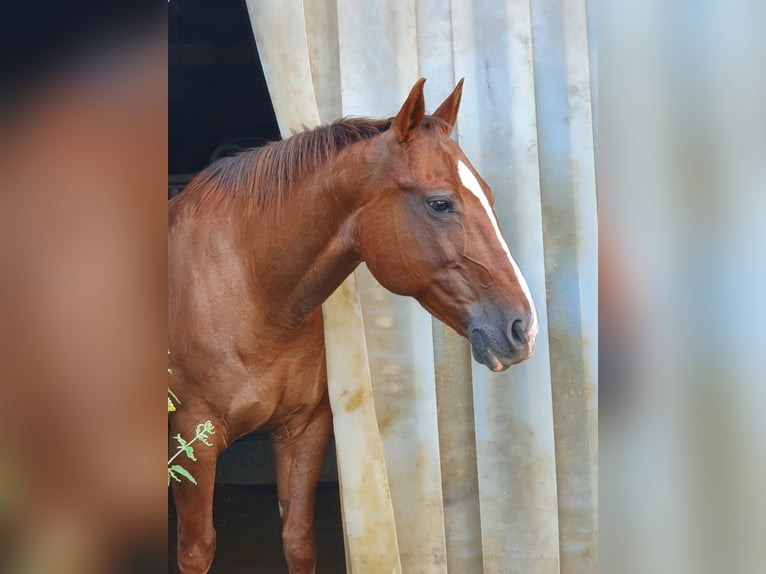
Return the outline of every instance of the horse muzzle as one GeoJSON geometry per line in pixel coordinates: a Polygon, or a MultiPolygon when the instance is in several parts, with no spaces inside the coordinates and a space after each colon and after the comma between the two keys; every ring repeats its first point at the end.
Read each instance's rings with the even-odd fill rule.
{"type": "Polygon", "coordinates": [[[502,321],[503,325],[496,325],[494,321],[483,320],[473,321],[469,324],[468,335],[475,360],[495,372],[500,372],[531,357],[534,351],[537,332],[537,322],[534,318],[524,316],[520,314],[514,314],[506,321],[502,321]]]}

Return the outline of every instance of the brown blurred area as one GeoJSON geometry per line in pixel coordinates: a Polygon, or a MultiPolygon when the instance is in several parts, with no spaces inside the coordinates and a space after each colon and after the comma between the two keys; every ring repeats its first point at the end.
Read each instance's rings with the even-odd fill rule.
{"type": "MultiPolygon", "coordinates": [[[[152,17],[115,36],[102,35],[15,87],[14,98],[0,108],[0,572],[159,572],[137,558],[157,549],[162,569],[166,544],[167,492],[161,467],[167,452],[167,420],[163,405],[166,344],[167,39],[165,19],[152,17]]],[[[54,46],[47,54],[49,60],[58,53],[54,46]]]]}
{"type": "Polygon", "coordinates": [[[620,235],[610,228],[603,218],[599,223],[599,249],[598,253],[599,283],[599,420],[607,426],[635,407],[645,389],[639,374],[639,362],[647,358],[640,356],[640,331],[642,327],[640,318],[645,315],[645,305],[640,296],[640,271],[627,259],[620,235]]]}

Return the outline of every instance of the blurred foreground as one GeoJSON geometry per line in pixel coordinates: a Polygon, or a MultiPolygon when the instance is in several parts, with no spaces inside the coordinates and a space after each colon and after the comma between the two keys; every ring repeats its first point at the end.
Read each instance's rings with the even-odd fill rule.
{"type": "Polygon", "coordinates": [[[89,11],[98,29],[87,28],[76,3],[64,8],[20,6],[21,14],[5,14],[3,28],[35,23],[35,27],[3,36],[3,88],[0,111],[0,398],[0,572],[83,574],[94,572],[164,572],[166,488],[161,467],[166,454],[165,370],[167,94],[166,33],[162,10],[129,9],[117,4],[89,11]],[[60,45],[47,43],[47,33],[50,37],[62,40],[60,45]]]}
{"type": "Polygon", "coordinates": [[[766,494],[763,489],[766,466],[766,376],[763,369],[766,335],[766,83],[763,61],[766,44],[762,29],[766,8],[764,2],[660,2],[652,0],[610,6],[600,15],[602,104],[599,176],[601,236],[600,279],[600,362],[602,366],[600,428],[600,569],[604,572],[664,574],[766,572],[766,494]]]}

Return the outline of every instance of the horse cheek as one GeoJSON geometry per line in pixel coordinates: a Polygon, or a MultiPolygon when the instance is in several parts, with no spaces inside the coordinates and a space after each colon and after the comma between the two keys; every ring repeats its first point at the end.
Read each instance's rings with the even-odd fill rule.
{"type": "Polygon", "coordinates": [[[362,254],[366,264],[371,273],[382,286],[396,294],[408,296],[413,295],[421,289],[419,276],[406,254],[411,248],[410,244],[414,238],[405,230],[401,231],[401,213],[389,213],[370,220],[363,231],[365,237],[362,254]]]}

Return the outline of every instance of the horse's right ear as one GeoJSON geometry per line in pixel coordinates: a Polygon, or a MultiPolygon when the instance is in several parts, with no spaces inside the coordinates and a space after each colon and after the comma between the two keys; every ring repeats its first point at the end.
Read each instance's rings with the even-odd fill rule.
{"type": "Polygon", "coordinates": [[[405,143],[411,141],[416,134],[425,116],[425,103],[423,89],[425,78],[420,78],[412,88],[406,100],[398,113],[393,120],[391,128],[394,132],[399,143],[405,143]]]}

